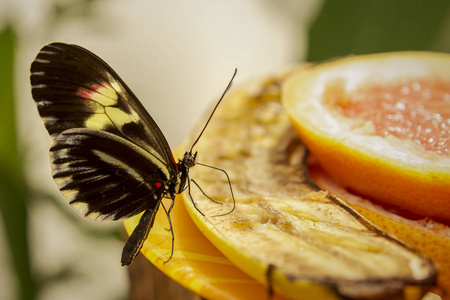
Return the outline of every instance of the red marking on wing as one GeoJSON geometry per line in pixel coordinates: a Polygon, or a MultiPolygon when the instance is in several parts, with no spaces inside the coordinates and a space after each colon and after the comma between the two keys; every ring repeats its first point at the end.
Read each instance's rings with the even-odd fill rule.
{"type": "Polygon", "coordinates": [[[156,182],[155,185],[157,188],[161,187],[162,183],[160,182],[156,182]]]}
{"type": "Polygon", "coordinates": [[[90,99],[92,98],[91,95],[95,93],[97,93],[98,89],[102,87],[102,85],[95,84],[88,88],[79,88],[77,92],[77,95],[81,97],[86,99],[90,99]]]}

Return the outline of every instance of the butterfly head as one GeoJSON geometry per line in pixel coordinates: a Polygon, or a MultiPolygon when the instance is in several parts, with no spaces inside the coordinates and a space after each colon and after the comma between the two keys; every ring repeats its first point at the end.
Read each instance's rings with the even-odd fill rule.
{"type": "Polygon", "coordinates": [[[195,166],[196,162],[196,160],[197,152],[193,153],[191,152],[193,151],[186,151],[183,157],[182,162],[183,164],[187,169],[192,167],[195,166]]]}

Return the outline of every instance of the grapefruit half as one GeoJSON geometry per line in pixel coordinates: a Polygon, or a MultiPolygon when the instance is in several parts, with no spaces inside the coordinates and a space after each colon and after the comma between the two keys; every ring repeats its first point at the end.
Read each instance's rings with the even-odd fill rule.
{"type": "Polygon", "coordinates": [[[299,72],[287,79],[283,87],[282,96],[285,107],[299,135],[322,166],[338,184],[359,195],[379,201],[389,208],[416,218],[427,217],[446,222],[450,222],[450,55],[424,52],[398,52],[390,53],[348,57],[319,65],[299,72]]]}

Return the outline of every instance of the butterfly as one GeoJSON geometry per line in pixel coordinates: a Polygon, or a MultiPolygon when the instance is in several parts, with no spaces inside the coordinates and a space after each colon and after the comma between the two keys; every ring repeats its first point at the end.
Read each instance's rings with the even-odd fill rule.
{"type": "MultiPolygon", "coordinates": [[[[132,91],[111,67],[99,57],[88,50],[76,45],[60,43],[52,43],[42,48],[31,65],[30,79],[33,97],[44,124],[53,141],[50,151],[50,159],[53,178],[62,194],[72,207],[83,216],[96,221],[111,220],[122,220],[143,213],[138,224],[124,246],[121,261],[122,265],[129,265],[137,256],[154,223],[156,213],[162,203],[163,197],[173,200],[168,210],[162,205],[167,215],[172,233],[172,251],[168,260],[173,256],[173,232],[170,220],[170,213],[174,204],[175,195],[180,193],[190,186],[189,169],[195,165],[197,153],[193,149],[209,122],[217,107],[232,84],[236,71],[199,135],[191,147],[178,162],[175,161],[167,141],[160,129],[132,91]]],[[[224,170],[213,167],[224,172],[227,177],[233,200],[233,207],[229,214],[234,208],[234,199],[229,178],[224,170]]]]}

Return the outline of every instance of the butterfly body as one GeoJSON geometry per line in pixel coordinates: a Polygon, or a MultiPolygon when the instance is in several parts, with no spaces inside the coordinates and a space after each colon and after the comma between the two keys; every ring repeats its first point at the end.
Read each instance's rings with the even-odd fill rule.
{"type": "Polygon", "coordinates": [[[122,265],[129,265],[138,253],[153,224],[154,218],[163,198],[175,199],[175,195],[182,192],[189,180],[189,168],[195,165],[195,155],[191,151],[186,153],[183,159],[176,163],[166,139],[157,125],[136,97],[120,77],[100,58],[82,47],[60,43],[52,43],[42,48],[31,66],[31,77],[32,95],[37,105],[39,113],[49,134],[54,140],[50,150],[50,157],[53,178],[61,192],[72,207],[85,217],[95,220],[122,220],[144,212],[140,222],[125,246],[122,256],[122,265]]]}

